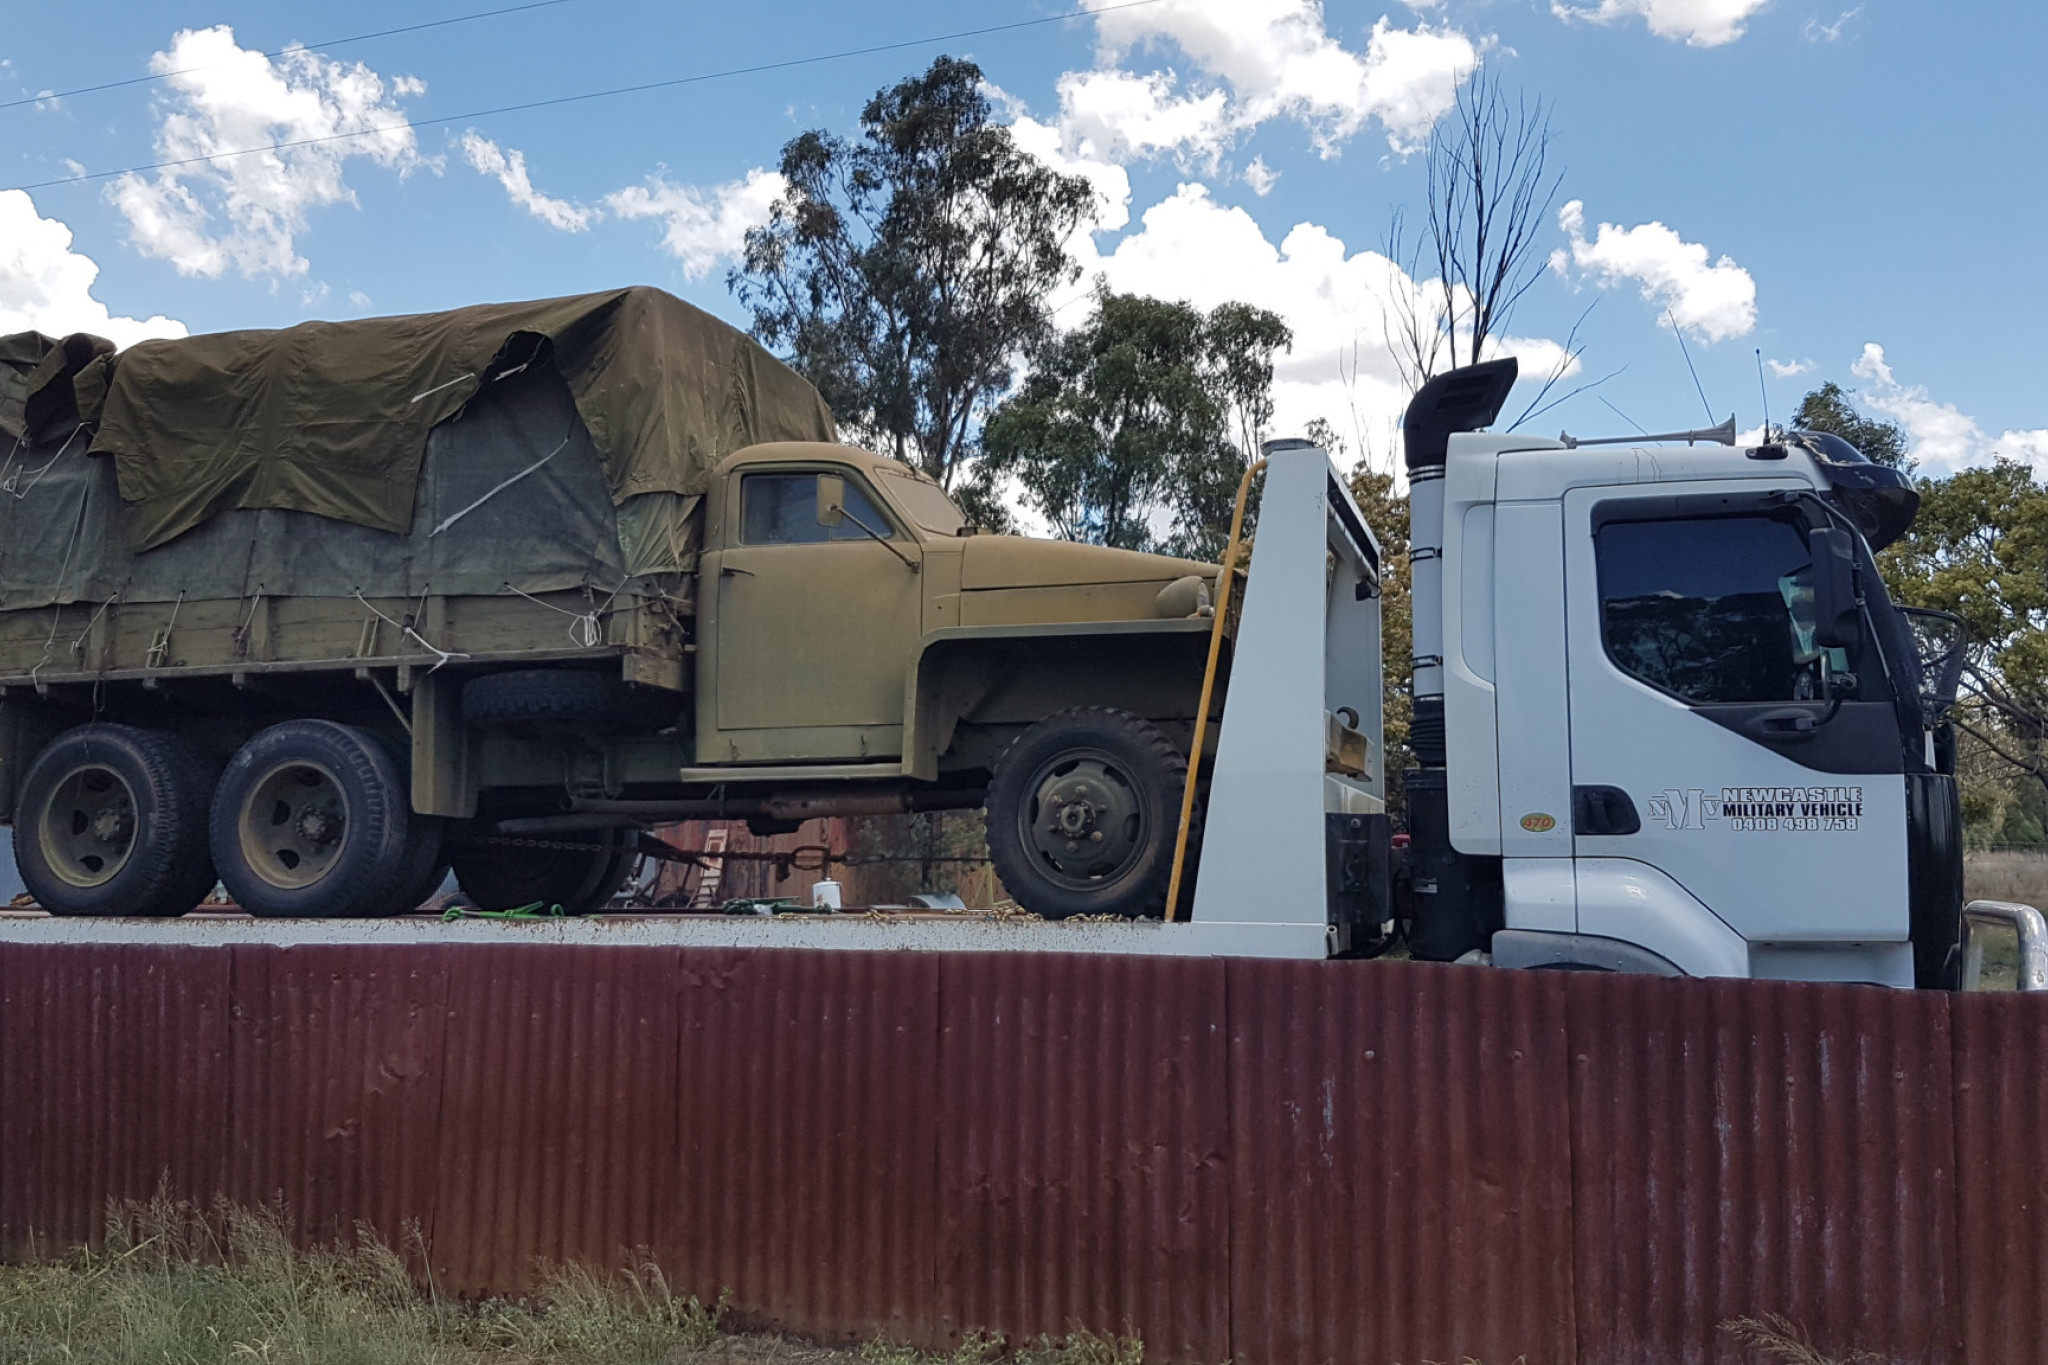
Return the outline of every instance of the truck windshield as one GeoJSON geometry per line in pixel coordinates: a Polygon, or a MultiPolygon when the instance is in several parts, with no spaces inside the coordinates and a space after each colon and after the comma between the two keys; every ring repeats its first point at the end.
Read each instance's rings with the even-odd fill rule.
{"type": "Polygon", "coordinates": [[[967,518],[940,487],[934,484],[879,470],[884,487],[902,509],[921,527],[940,536],[955,536],[968,522],[967,518]]]}

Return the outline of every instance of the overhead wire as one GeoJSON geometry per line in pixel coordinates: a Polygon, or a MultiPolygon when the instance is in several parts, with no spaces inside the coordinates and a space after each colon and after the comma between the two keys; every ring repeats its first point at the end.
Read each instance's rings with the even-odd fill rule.
{"type": "MultiPolygon", "coordinates": [[[[571,3],[573,0],[532,0],[528,3],[312,43],[292,43],[283,48],[258,54],[265,59],[278,57],[295,50],[327,49],[379,38],[394,36],[571,3]]],[[[51,92],[0,102],[0,110],[158,81],[211,68],[207,66],[195,66],[51,92]]]]}
{"type": "Polygon", "coordinates": [[[609,98],[812,65],[1022,29],[1158,4],[1164,0],[1124,0],[1117,4],[1066,11],[1057,14],[833,52],[568,95],[419,120],[408,120],[376,127],[140,165],[124,169],[83,173],[45,181],[12,185],[4,189],[27,191],[108,179],[346,140],[609,98]]]}

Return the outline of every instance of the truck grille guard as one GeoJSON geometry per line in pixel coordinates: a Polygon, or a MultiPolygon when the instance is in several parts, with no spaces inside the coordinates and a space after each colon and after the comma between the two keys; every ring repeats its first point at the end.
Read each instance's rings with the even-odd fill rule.
{"type": "Polygon", "coordinates": [[[1984,953],[1983,929],[2010,928],[2017,933],[2020,960],[2015,990],[2022,992],[2048,991],[2048,917],[2033,906],[2009,902],[1980,900],[1967,903],[1962,911],[1963,931],[1963,958],[1961,988],[1964,992],[1981,990],[1984,953]]]}

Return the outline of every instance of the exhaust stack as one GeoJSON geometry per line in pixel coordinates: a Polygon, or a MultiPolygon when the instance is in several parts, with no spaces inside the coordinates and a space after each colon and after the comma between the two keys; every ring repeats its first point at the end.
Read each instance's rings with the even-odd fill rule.
{"type": "Polygon", "coordinates": [[[1443,509],[1449,438],[1455,433],[1482,430],[1496,420],[1518,375],[1517,361],[1511,357],[1454,370],[1427,381],[1412,399],[1403,421],[1411,519],[1410,556],[1413,634],[1411,749],[1422,768],[1407,773],[1406,788],[1413,914],[1409,937],[1413,955],[1424,960],[1453,960],[1490,942],[1492,931],[1500,927],[1500,860],[1462,855],[1451,845],[1444,700],[1442,597],[1443,509]]]}
{"type": "Polygon", "coordinates": [[[1414,651],[1413,668],[1414,718],[1410,741],[1419,763],[1438,769],[1445,764],[1442,651],[1442,606],[1443,484],[1450,435],[1480,430],[1496,420],[1518,375],[1518,361],[1510,357],[1454,370],[1427,381],[1410,402],[1404,419],[1405,463],[1410,486],[1410,553],[1414,651]]]}

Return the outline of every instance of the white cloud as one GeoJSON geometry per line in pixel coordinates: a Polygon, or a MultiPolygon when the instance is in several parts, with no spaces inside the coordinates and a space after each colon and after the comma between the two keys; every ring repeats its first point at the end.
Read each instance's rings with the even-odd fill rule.
{"type": "Polygon", "coordinates": [[[1262,156],[1257,156],[1244,168],[1243,179],[1256,195],[1263,197],[1270,193],[1280,174],[1268,167],[1262,156]]]}
{"type": "Polygon", "coordinates": [[[1098,216],[1092,228],[1096,231],[1118,231],[1128,224],[1132,190],[1129,175],[1123,166],[1097,157],[1084,150],[1067,151],[1059,127],[1033,119],[1022,111],[1022,105],[997,90],[991,93],[1010,105],[1012,114],[1011,133],[1018,147],[1062,174],[1077,175],[1087,180],[1098,196],[1098,216]]]}
{"type": "Polygon", "coordinates": [[[741,179],[707,189],[669,184],[658,172],[645,186],[634,186],[614,192],[604,202],[617,217],[628,219],[664,219],[663,247],[681,261],[686,278],[705,277],[722,260],[739,254],[747,229],[767,222],[772,202],[782,193],[785,183],[780,174],[757,167],[741,179]]]}
{"type": "Polygon", "coordinates": [[[1805,359],[1787,362],[1767,358],[1765,362],[1773,375],[1781,379],[1790,378],[1811,372],[1816,368],[1814,362],[1805,359]]]}
{"type": "Polygon", "coordinates": [[[1818,18],[1808,18],[1802,27],[1801,35],[1804,40],[1810,42],[1837,42],[1841,40],[1848,25],[1861,14],[1863,6],[1859,6],[1842,12],[1832,23],[1822,23],[1818,18]]]}
{"type": "Polygon", "coordinates": [[[405,174],[421,164],[414,133],[396,101],[424,92],[424,84],[407,76],[388,81],[360,63],[331,62],[298,47],[274,60],[236,45],[230,26],[177,32],[169,49],[151,57],[151,70],[164,77],[155,150],[162,160],[188,160],[259,147],[272,150],[161,169],[151,178],[131,173],[113,181],[106,194],[128,220],[132,241],[144,254],[168,260],[183,274],[215,278],[231,267],[246,276],[297,276],[309,269],[294,245],[312,208],[355,200],[342,175],[347,160],[360,157],[405,174]]]}
{"type": "Polygon", "coordinates": [[[100,270],[91,258],[72,249],[73,234],[64,222],[41,217],[29,195],[21,190],[0,191],[0,334],[34,330],[57,336],[80,331],[102,336],[123,347],[145,339],[187,336],[185,324],[159,315],[143,320],[112,315],[107,306],[91,295],[100,270]]]}
{"type": "Polygon", "coordinates": [[[1573,199],[1559,211],[1559,224],[1570,240],[1569,251],[1560,248],[1551,258],[1552,267],[1564,275],[1574,265],[1605,288],[1630,281],[1638,283],[1643,297],[1658,304],[1667,321],[1707,341],[1720,341],[1748,333],[1756,325],[1755,282],[1748,272],[1725,255],[1711,262],[1706,245],[1684,241],[1675,231],[1658,221],[1627,228],[1601,222],[1592,241],[1586,238],[1583,202],[1573,199]]]}
{"type": "MultiPolygon", "coordinates": [[[[1325,417],[1383,461],[1393,452],[1395,427],[1409,394],[1386,340],[1384,320],[1394,299],[1421,292],[1395,263],[1373,250],[1350,252],[1344,242],[1317,224],[1299,223],[1275,245],[1244,209],[1217,203],[1202,184],[1182,184],[1175,194],[1145,211],[1138,229],[1125,235],[1105,256],[1089,243],[1080,249],[1086,272],[1082,286],[1061,302],[1060,321],[1070,326],[1085,317],[1085,290],[1098,274],[1115,290],[1186,301],[1204,309],[1237,299],[1278,313],[1294,331],[1294,346],[1275,360],[1275,434],[1297,434],[1315,417],[1325,417]]],[[[1500,349],[1523,356],[1525,372],[1547,367],[1562,355],[1554,341],[1510,338],[1500,349]]]]}
{"type": "Polygon", "coordinates": [[[373,302],[367,294],[359,290],[352,290],[348,296],[348,300],[351,305],[361,311],[369,311],[373,306],[373,302]]]}
{"type": "Polygon", "coordinates": [[[1574,5],[1552,0],[1551,11],[1561,19],[1610,24],[1640,16],[1653,34],[1703,48],[1731,43],[1743,35],[1748,18],[1765,7],[1769,0],[1600,0],[1593,6],[1574,5]]]}
{"type": "Polygon", "coordinates": [[[1185,97],[1174,94],[1179,79],[1171,72],[1143,75],[1116,69],[1065,73],[1058,82],[1064,140],[1084,156],[1118,159],[1131,155],[1148,156],[1180,150],[1212,164],[1232,134],[1226,96],[1220,91],[1185,97]]]}
{"type": "Polygon", "coordinates": [[[599,211],[539,192],[533,187],[522,150],[515,149],[508,151],[473,130],[464,133],[461,146],[465,158],[478,172],[497,179],[512,201],[549,226],[563,231],[578,232],[586,230],[600,215],[599,211]]]}
{"type": "Polygon", "coordinates": [[[2008,430],[1995,438],[1989,437],[1974,418],[1962,413],[1954,404],[1935,401],[1924,386],[1903,384],[1897,379],[1881,345],[1867,342],[1851,371],[1867,385],[1858,395],[1866,407],[1899,424],[1907,434],[1911,456],[1919,462],[1921,474],[1943,476],[1971,465],[1981,465],[2001,456],[2029,463],[2037,473],[2048,473],[2048,429],[2008,430]]]}
{"type": "Polygon", "coordinates": [[[1193,116],[1212,108],[1227,113],[1227,128],[1240,131],[1284,115],[1307,124],[1318,147],[1327,156],[1369,122],[1378,120],[1396,151],[1419,147],[1479,60],[1479,46],[1458,30],[1421,25],[1399,29],[1384,15],[1373,25],[1364,54],[1350,50],[1328,32],[1320,0],[1163,0],[1141,7],[1111,8],[1117,0],[1086,0],[1096,13],[1102,70],[1087,74],[1149,85],[1150,100],[1126,99],[1130,128],[1107,136],[1099,125],[1105,109],[1076,110],[1069,105],[1063,80],[1063,112],[1095,116],[1098,154],[1110,154],[1119,140],[1142,150],[1144,136],[1160,132],[1162,113],[1170,112],[1202,135],[1219,136],[1218,128],[1193,116]],[[1174,76],[1137,77],[1111,68],[1133,49],[1170,41],[1205,74],[1229,87],[1226,105],[1202,105],[1203,96],[1180,96],[1162,109],[1162,98],[1173,90],[1174,76]]]}

